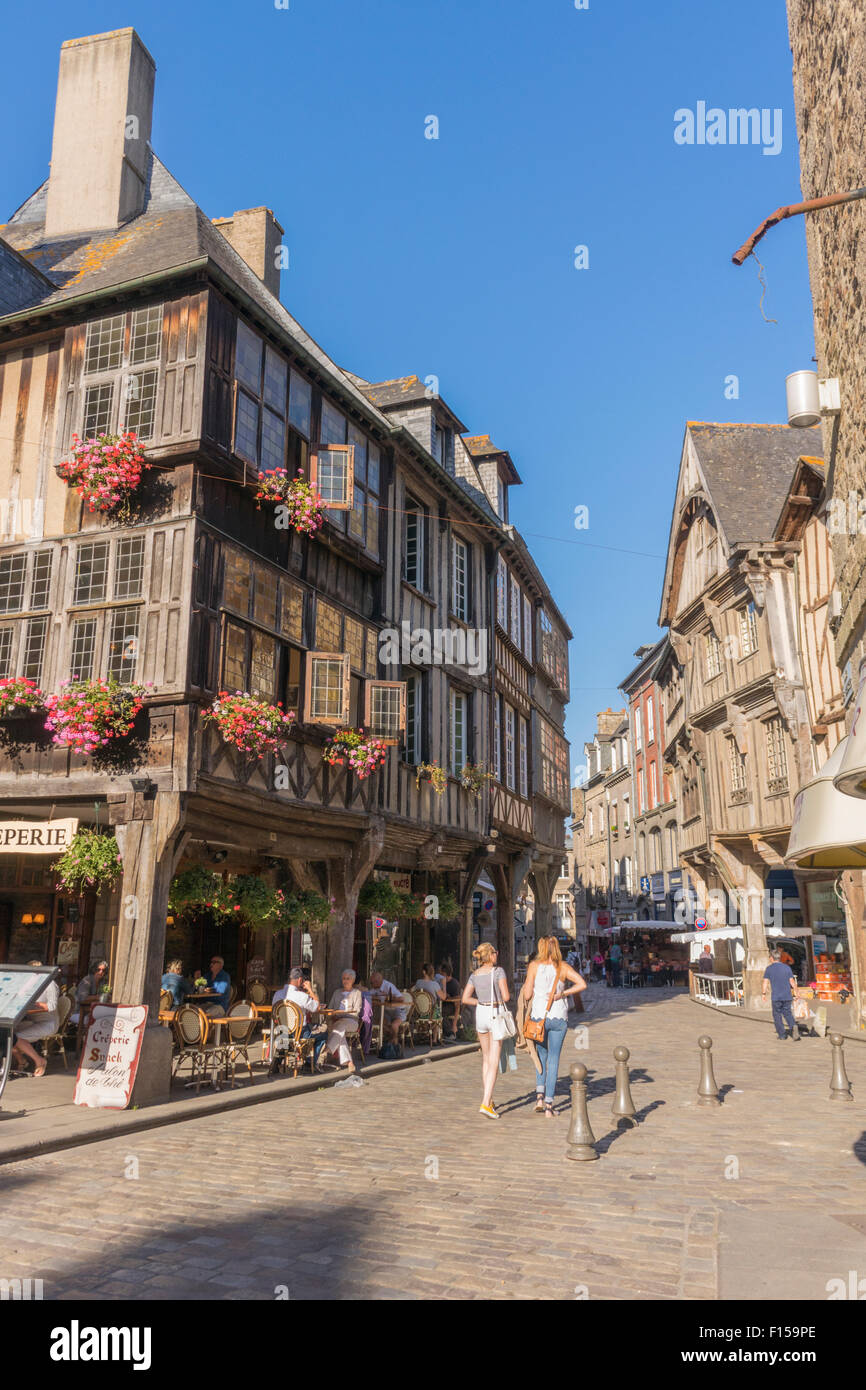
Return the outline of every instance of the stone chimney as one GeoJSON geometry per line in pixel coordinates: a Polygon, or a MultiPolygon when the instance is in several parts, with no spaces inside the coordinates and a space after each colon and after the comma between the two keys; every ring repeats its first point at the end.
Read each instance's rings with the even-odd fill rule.
{"type": "Polygon", "coordinates": [[[613,711],[609,706],[607,710],[597,714],[597,729],[599,737],[610,737],[624,720],[626,716],[626,710],[613,711]]]}
{"type": "Polygon", "coordinates": [[[212,219],[214,225],[275,297],[279,298],[280,282],[280,245],[284,230],[270,209],[262,207],[237,211],[229,218],[212,219]]]}
{"type": "Polygon", "coordinates": [[[144,210],[155,75],[155,63],[132,27],[64,42],[61,51],[45,228],[46,236],[52,238],[83,232],[116,228],[144,210]]]}

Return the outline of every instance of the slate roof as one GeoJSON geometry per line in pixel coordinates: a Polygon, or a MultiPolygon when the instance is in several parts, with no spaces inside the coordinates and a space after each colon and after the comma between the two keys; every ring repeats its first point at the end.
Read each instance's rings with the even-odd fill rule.
{"type": "Polygon", "coordinates": [[[60,239],[46,239],[44,227],[48,180],[0,228],[0,236],[43,274],[54,288],[36,297],[28,307],[63,304],[65,300],[179,268],[206,258],[235,283],[248,299],[281,328],[326,372],[337,379],[354,403],[386,430],[391,426],[354,382],[337,366],[268,289],[155,155],[151,153],[144,211],[117,229],[71,235],[60,239]]]}
{"type": "Polygon", "coordinates": [[[778,424],[723,424],[688,421],[688,427],[708,488],[717,520],[729,543],[767,541],[772,537],[800,456],[804,454],[819,455],[821,450],[821,428],[798,429],[778,424]]]}

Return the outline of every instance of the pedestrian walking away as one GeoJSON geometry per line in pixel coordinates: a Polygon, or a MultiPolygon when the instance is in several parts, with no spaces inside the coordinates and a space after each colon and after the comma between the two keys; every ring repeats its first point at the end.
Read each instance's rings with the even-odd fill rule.
{"type": "Polygon", "coordinates": [[[500,1118],[492,1099],[498,1072],[501,1047],[501,1041],[493,1036],[492,1029],[495,1007],[509,1003],[510,994],[505,971],[497,965],[498,953],[491,943],[483,941],[473,954],[474,971],[470,976],[463,994],[462,1004],[476,1008],[476,1031],[481,1049],[483,1093],[480,1112],[490,1118],[500,1118]]]}
{"type": "Polygon", "coordinates": [[[554,1119],[553,1104],[560,1057],[567,1030],[567,997],[579,995],[586,987],[586,981],[574,968],[562,960],[559,944],[554,936],[539,938],[537,958],[530,964],[523,992],[526,999],[531,1001],[530,1020],[542,1027],[536,1030],[535,1045],[538,1056],[535,1113],[554,1119]],[[571,987],[566,989],[566,981],[571,981],[571,987]]]}
{"type": "Polygon", "coordinates": [[[782,961],[780,952],[777,948],[771,954],[773,962],[765,969],[762,986],[762,999],[766,1000],[769,986],[771,994],[771,1004],[773,1021],[779,1040],[786,1040],[789,1028],[793,1040],[799,1040],[799,1030],[793,1017],[793,1001],[796,989],[796,978],[790,966],[782,961]]]}

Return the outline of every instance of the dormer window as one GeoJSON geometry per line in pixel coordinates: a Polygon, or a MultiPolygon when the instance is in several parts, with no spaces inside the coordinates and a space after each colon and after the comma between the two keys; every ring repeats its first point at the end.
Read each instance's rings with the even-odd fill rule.
{"type": "Polygon", "coordinates": [[[497,514],[502,521],[507,521],[507,492],[505,484],[501,476],[497,476],[497,514]]]}
{"type": "Polygon", "coordinates": [[[433,447],[434,456],[443,468],[447,468],[449,455],[450,437],[450,431],[438,424],[434,424],[434,430],[433,447]]]}

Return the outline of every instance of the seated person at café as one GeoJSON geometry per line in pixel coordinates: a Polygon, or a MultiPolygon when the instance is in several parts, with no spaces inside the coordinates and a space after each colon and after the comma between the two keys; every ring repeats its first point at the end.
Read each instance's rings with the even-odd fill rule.
{"type": "Polygon", "coordinates": [[[79,1022],[82,1005],[93,1003],[98,1000],[100,992],[107,984],[108,961],[101,959],[97,959],[91,962],[89,972],[77,985],[75,993],[75,1007],[70,1016],[70,1022],[75,1024],[79,1022]]]}
{"type": "Polygon", "coordinates": [[[183,964],[181,960],[177,959],[167,962],[166,971],[161,980],[161,989],[171,994],[173,1007],[178,1009],[184,1002],[186,995],[193,993],[193,985],[183,977],[183,964]]]}
{"type": "MultiPolygon", "coordinates": [[[[274,1007],[284,1000],[293,1003],[302,1013],[304,1020],[300,1033],[301,1039],[313,1037],[311,1017],[320,1009],[320,1002],[314,994],[310,983],[304,979],[302,970],[297,966],[290,970],[287,984],[276,991],[273,996],[272,1003],[274,1007]]],[[[327,1040],[325,1032],[316,1035],[311,1066],[314,1070],[327,1040]]],[[[275,1038],[274,1053],[268,1075],[274,1075],[279,1070],[279,1040],[275,1038]]]]}
{"type": "MultiPolygon", "coordinates": [[[[393,984],[385,979],[380,971],[374,971],[370,977],[370,986],[374,1000],[378,1003],[384,1001],[396,1001],[384,1009],[384,1021],[391,1036],[386,1040],[392,1042],[395,1046],[399,1044],[399,1025],[407,1019],[407,1007],[403,999],[402,992],[393,984]]],[[[383,1029],[382,1046],[386,1042],[383,1029]]]]}
{"type": "MultiPolygon", "coordinates": [[[[52,980],[21,1020],[16,1024],[13,1034],[12,1058],[20,1064],[24,1056],[34,1062],[34,1076],[42,1077],[46,1070],[46,1061],[32,1046],[33,1042],[56,1032],[58,1025],[59,986],[52,980]]],[[[39,968],[42,964],[42,960],[29,961],[30,968],[39,968]]]]}
{"type": "Polygon", "coordinates": [[[200,1006],[206,1014],[210,1014],[214,1016],[222,1016],[226,1014],[230,993],[230,976],[224,967],[225,963],[221,956],[214,956],[211,961],[209,969],[204,976],[207,980],[207,990],[216,993],[219,999],[203,999],[200,1006]]]}
{"type": "Polygon", "coordinates": [[[347,1034],[358,1031],[363,1004],[362,992],[355,986],[356,976],[354,970],[347,970],[342,973],[342,987],[333,993],[327,1007],[337,1015],[329,1019],[330,1030],[327,1037],[327,1050],[329,1055],[335,1056],[340,1066],[346,1065],[351,1073],[356,1070],[347,1039],[347,1034]]]}
{"type": "Polygon", "coordinates": [[[460,1021],[462,990],[460,985],[454,976],[450,962],[446,961],[439,966],[439,977],[442,981],[445,994],[445,1003],[448,1007],[447,1012],[443,1009],[443,1041],[456,1041],[458,1025],[460,1021]]]}

